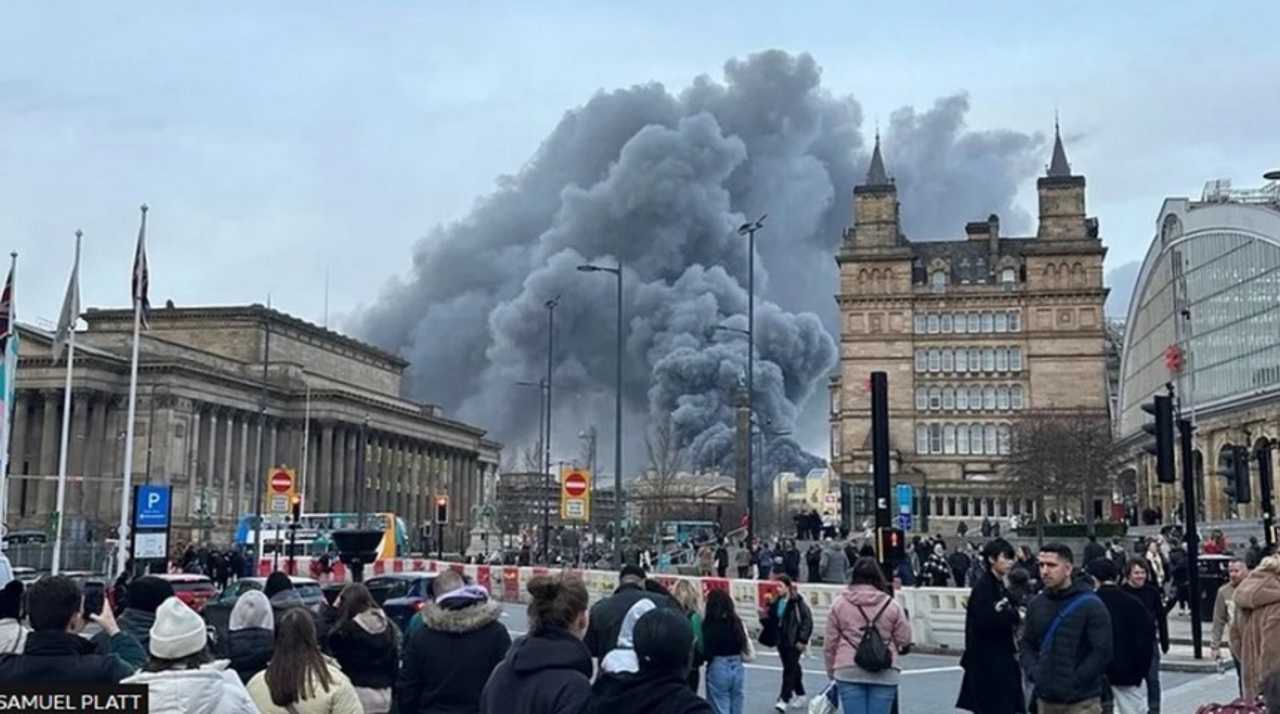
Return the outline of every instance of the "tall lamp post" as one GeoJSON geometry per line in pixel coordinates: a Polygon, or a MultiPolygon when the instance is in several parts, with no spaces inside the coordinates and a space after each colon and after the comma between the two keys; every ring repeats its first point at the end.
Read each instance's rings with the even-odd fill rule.
{"type": "Polygon", "coordinates": [[[623,465],[622,458],[623,366],[624,343],[623,278],[621,262],[616,266],[612,267],[589,264],[577,266],[579,271],[587,273],[607,273],[616,277],[616,334],[615,357],[615,391],[614,516],[614,565],[621,565],[621,549],[620,545],[622,529],[623,499],[622,482],[623,465]]]}
{"type": "MultiPolygon", "coordinates": [[[[530,387],[537,387],[539,391],[539,418],[538,451],[541,460],[547,452],[545,442],[547,429],[546,420],[548,412],[546,404],[549,384],[544,377],[537,382],[527,381],[516,381],[517,386],[530,387]]],[[[547,520],[546,516],[549,512],[550,506],[550,485],[548,481],[549,477],[544,470],[544,488],[542,502],[544,513],[544,531],[546,527],[547,520]]],[[[545,531],[542,540],[546,540],[545,531]]]]}
{"type": "MultiPolygon", "coordinates": [[[[747,407],[750,413],[754,414],[754,274],[755,252],[754,248],[756,232],[762,229],[767,213],[754,221],[742,224],[738,229],[738,234],[748,236],[748,324],[746,335],[748,340],[747,355],[747,407]]],[[[748,499],[749,511],[754,511],[754,477],[749,482],[748,499]]],[[[752,450],[748,448],[747,463],[747,473],[755,475],[752,450]]],[[[754,530],[753,513],[748,514],[748,540],[754,530]]]]}
{"type": "MultiPolygon", "coordinates": [[[[773,421],[769,419],[763,419],[763,425],[759,423],[760,419],[753,413],[752,418],[758,439],[759,457],[759,463],[763,464],[765,461],[765,454],[766,436],[771,441],[775,439],[791,435],[792,432],[788,430],[774,430],[769,428],[773,421]]],[[[753,472],[751,481],[754,482],[756,474],[753,472]]],[[[775,479],[778,474],[774,474],[775,479]]]]}
{"type": "MultiPolygon", "coordinates": [[[[548,500],[551,486],[551,468],[552,400],[552,379],[554,364],[554,314],[561,297],[557,295],[544,303],[548,313],[548,327],[547,342],[548,346],[547,365],[545,380],[545,411],[546,415],[545,426],[546,438],[543,445],[545,450],[544,462],[546,491],[548,500]]],[[[542,549],[543,549],[543,563],[549,563],[549,525],[550,505],[548,501],[544,509],[542,549]]]]}
{"type": "MultiPolygon", "coordinates": [[[[754,450],[753,441],[749,436],[748,441],[747,460],[747,542],[750,543],[755,532],[755,475],[753,455],[754,450]]],[[[711,328],[712,333],[719,331],[734,333],[746,336],[748,340],[748,362],[747,373],[748,385],[752,383],[751,378],[752,370],[751,349],[753,344],[752,333],[750,329],[742,329],[724,325],[716,325],[711,328]]],[[[751,410],[751,388],[748,386],[748,409],[751,410]]],[[[750,411],[752,425],[756,424],[754,411],[750,411]]]]}

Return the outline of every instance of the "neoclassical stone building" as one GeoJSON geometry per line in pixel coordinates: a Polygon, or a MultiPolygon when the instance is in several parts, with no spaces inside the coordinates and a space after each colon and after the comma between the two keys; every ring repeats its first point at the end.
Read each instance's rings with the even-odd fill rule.
{"type": "MultiPolygon", "coordinates": [[[[485,438],[485,430],[444,417],[439,407],[411,402],[399,396],[406,361],[361,342],[263,306],[177,308],[170,305],[152,312],[149,330],[142,333],[132,482],[173,485],[173,518],[178,538],[207,530],[226,543],[241,516],[253,512],[257,494],[259,424],[267,465],[297,468],[307,512],[356,512],[361,437],[367,438],[366,507],[369,512],[392,511],[413,530],[431,517],[433,494],[449,494],[453,515],[445,547],[464,542],[473,506],[482,498],[485,480],[496,474],[501,446],[485,438]]],[[[68,535],[82,540],[114,536],[120,510],[133,311],[91,309],[82,317],[88,328],[78,332],[69,451],[70,484],[66,501],[68,535]]],[[[22,343],[12,441],[7,523],[10,528],[43,528],[54,510],[65,366],[50,359],[51,334],[20,325],[22,343]]]]}
{"type": "MultiPolygon", "coordinates": [[[[878,138],[865,184],[854,189],[854,226],[845,232],[838,254],[841,325],[840,373],[831,380],[831,465],[841,478],[845,503],[870,502],[856,494],[869,486],[871,462],[869,374],[875,370],[889,373],[890,446],[894,482],[914,484],[913,514],[952,529],[956,522],[1032,515],[1033,503],[1009,498],[999,479],[1017,421],[1047,412],[1066,412],[1103,418],[1108,415],[1107,342],[1104,319],[1103,259],[1106,253],[1095,219],[1085,213],[1085,178],[1072,172],[1060,137],[1056,137],[1051,162],[1037,186],[1039,209],[1035,236],[1004,236],[998,215],[964,225],[965,238],[949,240],[909,240],[902,232],[896,188],[885,167],[878,138]]],[[[869,515],[854,507],[844,515],[858,520],[869,515]]],[[[1105,502],[1094,505],[1106,515],[1105,502]]]]}

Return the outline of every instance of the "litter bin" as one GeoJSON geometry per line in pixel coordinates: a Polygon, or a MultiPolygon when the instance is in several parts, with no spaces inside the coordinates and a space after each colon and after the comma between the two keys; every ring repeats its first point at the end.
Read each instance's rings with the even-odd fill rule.
{"type": "Polygon", "coordinates": [[[1234,559],[1230,556],[1210,554],[1212,555],[1201,555],[1198,560],[1199,582],[1199,591],[1196,605],[1201,622],[1212,623],[1214,607],[1218,590],[1228,582],[1228,565],[1234,559]]]}

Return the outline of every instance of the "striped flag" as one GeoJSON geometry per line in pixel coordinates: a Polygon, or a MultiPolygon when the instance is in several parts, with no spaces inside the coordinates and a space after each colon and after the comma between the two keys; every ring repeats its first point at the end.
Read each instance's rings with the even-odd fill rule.
{"type": "Polygon", "coordinates": [[[78,274],[80,262],[80,252],[81,234],[77,231],[75,254],[72,271],[54,336],[52,353],[55,362],[61,358],[67,346],[67,342],[78,320],[81,310],[78,274]]]}
{"type": "Polygon", "coordinates": [[[13,322],[13,291],[14,269],[12,266],[0,297],[0,351],[7,349],[7,344],[14,331],[13,322]]]}
{"type": "Polygon", "coordinates": [[[147,206],[144,204],[141,208],[142,215],[133,268],[132,281],[132,297],[135,309],[140,311],[140,318],[143,329],[148,328],[150,309],[149,296],[149,273],[145,246],[147,206]]]}
{"type": "Polygon", "coordinates": [[[14,283],[16,264],[16,252],[12,257],[11,267],[2,292],[0,292],[0,366],[0,401],[4,404],[0,411],[0,485],[0,513],[4,512],[8,484],[3,480],[8,471],[10,431],[10,419],[15,402],[16,377],[19,343],[17,331],[14,298],[14,283]]]}

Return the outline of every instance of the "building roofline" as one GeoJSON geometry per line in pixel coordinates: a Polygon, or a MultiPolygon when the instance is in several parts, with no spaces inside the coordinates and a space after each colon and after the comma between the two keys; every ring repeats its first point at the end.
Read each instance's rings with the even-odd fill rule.
{"type": "MultiPolygon", "coordinates": [[[[189,321],[212,318],[228,320],[267,321],[271,324],[292,328],[356,350],[401,369],[407,368],[410,363],[398,355],[352,337],[258,303],[245,305],[177,307],[163,307],[152,309],[151,318],[153,323],[189,321]]],[[[131,320],[133,313],[132,309],[91,307],[81,316],[91,327],[96,320],[131,320]]]]}

